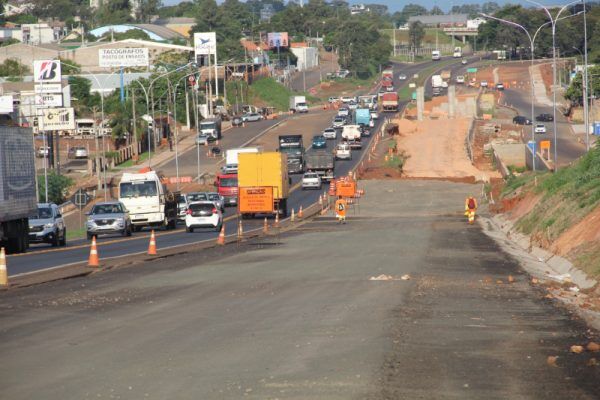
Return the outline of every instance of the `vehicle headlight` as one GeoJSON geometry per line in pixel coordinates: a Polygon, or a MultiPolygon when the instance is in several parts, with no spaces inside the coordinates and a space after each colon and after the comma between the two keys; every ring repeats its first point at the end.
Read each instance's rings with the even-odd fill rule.
{"type": "Polygon", "coordinates": [[[54,226],[54,224],[52,223],[48,223],[44,225],[44,229],[52,229],[54,226]]]}
{"type": "Polygon", "coordinates": [[[116,218],[115,221],[119,223],[123,223],[124,222],[124,218],[116,218]]]}

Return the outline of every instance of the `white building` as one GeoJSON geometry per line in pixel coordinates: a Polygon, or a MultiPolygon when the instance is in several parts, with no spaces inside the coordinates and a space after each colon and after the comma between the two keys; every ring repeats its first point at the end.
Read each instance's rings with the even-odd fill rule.
{"type": "Polygon", "coordinates": [[[297,58],[297,70],[300,71],[307,70],[319,66],[319,53],[317,47],[291,47],[290,49],[297,58]]]}
{"type": "Polygon", "coordinates": [[[13,38],[18,40],[23,43],[31,44],[35,45],[52,43],[59,39],[55,36],[55,29],[44,23],[39,24],[24,24],[15,30],[13,32],[13,38]]]}
{"type": "Polygon", "coordinates": [[[468,20],[467,21],[467,28],[476,29],[478,29],[479,25],[486,23],[486,20],[482,18],[474,18],[476,19],[468,20]]]}

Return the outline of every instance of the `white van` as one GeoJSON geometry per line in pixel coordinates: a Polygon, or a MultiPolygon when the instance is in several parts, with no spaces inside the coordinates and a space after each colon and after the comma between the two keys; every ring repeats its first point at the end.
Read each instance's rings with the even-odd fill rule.
{"type": "Polygon", "coordinates": [[[433,50],[432,53],[432,61],[437,61],[441,60],[441,52],[438,50],[433,50]]]}

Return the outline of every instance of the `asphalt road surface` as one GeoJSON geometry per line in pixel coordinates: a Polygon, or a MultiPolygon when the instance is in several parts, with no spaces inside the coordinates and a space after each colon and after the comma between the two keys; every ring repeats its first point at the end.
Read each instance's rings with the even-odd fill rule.
{"type": "Polygon", "coordinates": [[[591,333],[568,313],[553,306],[528,280],[512,259],[482,233],[478,225],[468,226],[462,214],[463,196],[481,190],[479,186],[429,181],[385,181],[361,183],[367,191],[358,211],[350,210],[348,224],[339,226],[331,217],[319,218],[282,237],[184,254],[74,279],[0,293],[0,377],[3,398],[56,400],[93,398],[162,399],[596,399],[600,391],[600,369],[586,366],[592,354],[569,354],[569,345],[586,343],[591,333]],[[390,275],[394,280],[372,281],[380,274],[390,275]],[[548,356],[558,356],[555,366],[547,364],[548,356]],[[516,278],[513,284],[506,282],[509,274],[516,278]]]}
{"type": "MultiPolygon", "coordinates": [[[[504,92],[506,102],[517,110],[519,114],[527,117],[533,120],[533,124],[540,123],[546,126],[547,134],[534,134],[539,150],[539,142],[543,140],[550,140],[552,148],[554,147],[554,134],[552,122],[538,122],[534,120],[536,116],[542,113],[547,113],[552,115],[553,111],[552,107],[535,104],[535,116],[530,117],[531,111],[531,103],[530,94],[525,92],[513,89],[506,89],[504,92]]],[[[557,109],[557,140],[558,166],[568,165],[586,153],[585,145],[578,142],[572,131],[566,118],[557,109]]],[[[523,128],[527,138],[531,136],[530,125],[523,128]]],[[[554,154],[554,150],[551,150],[552,158],[554,154]]]]}

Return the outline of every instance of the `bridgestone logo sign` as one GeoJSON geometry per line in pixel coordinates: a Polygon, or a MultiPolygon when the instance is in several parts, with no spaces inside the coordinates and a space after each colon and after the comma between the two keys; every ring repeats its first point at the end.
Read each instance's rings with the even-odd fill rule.
{"type": "Polygon", "coordinates": [[[99,67],[141,67],[149,65],[149,57],[147,48],[119,48],[115,49],[99,49],[99,67]]]}

